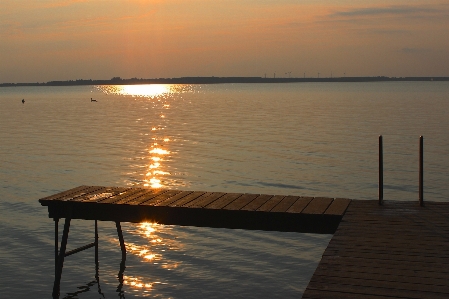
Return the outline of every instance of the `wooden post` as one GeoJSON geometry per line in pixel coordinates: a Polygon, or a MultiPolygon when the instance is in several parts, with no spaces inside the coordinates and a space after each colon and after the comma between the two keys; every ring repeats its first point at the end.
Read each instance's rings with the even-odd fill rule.
{"type": "Polygon", "coordinates": [[[97,220],[95,220],[95,263],[97,267],[98,264],[98,231],[97,220]]]}
{"type": "Polygon", "coordinates": [[[419,200],[420,206],[422,206],[424,205],[423,198],[423,136],[420,136],[420,141],[419,160],[419,200]]]}
{"type": "Polygon", "coordinates": [[[59,218],[54,218],[55,224],[55,278],[57,274],[58,256],[58,251],[59,247],[58,238],[58,230],[59,218]]]}
{"type": "Polygon", "coordinates": [[[382,205],[383,203],[383,142],[382,135],[380,135],[379,138],[379,191],[378,189],[379,195],[379,205],[382,205]]]}
{"type": "Polygon", "coordinates": [[[63,234],[61,242],[60,250],[58,258],[58,263],[57,263],[55,279],[53,289],[52,297],[55,298],[59,298],[60,288],[60,283],[62,274],[62,270],[66,251],[66,247],[68,238],[70,224],[71,218],[66,218],[65,221],[63,234]]]}
{"type": "Polygon", "coordinates": [[[125,261],[126,259],[126,247],[125,245],[123,236],[120,223],[119,221],[116,221],[116,226],[119,239],[121,249],[122,253],[122,261],[125,261]]]}

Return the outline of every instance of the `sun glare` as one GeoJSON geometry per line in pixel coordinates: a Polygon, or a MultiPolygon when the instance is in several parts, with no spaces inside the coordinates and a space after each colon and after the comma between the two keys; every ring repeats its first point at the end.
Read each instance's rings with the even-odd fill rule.
{"type": "Polygon", "coordinates": [[[169,151],[159,148],[155,148],[151,150],[150,153],[155,154],[162,155],[166,155],[170,153],[169,151]]]}
{"type": "Polygon", "coordinates": [[[141,84],[137,85],[116,85],[104,86],[98,87],[108,94],[112,94],[129,96],[153,98],[162,96],[171,93],[173,89],[173,86],[169,84],[141,84]]]}

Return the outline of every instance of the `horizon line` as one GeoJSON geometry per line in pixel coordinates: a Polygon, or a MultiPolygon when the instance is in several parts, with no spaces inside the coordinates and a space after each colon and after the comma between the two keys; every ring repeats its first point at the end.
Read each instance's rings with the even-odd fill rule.
{"type": "Polygon", "coordinates": [[[229,83],[283,83],[306,82],[363,82],[386,81],[449,81],[449,76],[415,76],[399,77],[377,76],[355,76],[333,77],[271,77],[249,76],[224,76],[220,77],[212,76],[188,76],[190,77],[152,78],[138,78],[134,77],[125,79],[120,77],[114,77],[110,79],[85,79],[55,80],[44,82],[26,82],[12,83],[10,82],[0,83],[0,87],[17,86],[48,86],[81,85],[108,85],[113,84],[117,85],[136,84],[206,84],[229,83]]]}

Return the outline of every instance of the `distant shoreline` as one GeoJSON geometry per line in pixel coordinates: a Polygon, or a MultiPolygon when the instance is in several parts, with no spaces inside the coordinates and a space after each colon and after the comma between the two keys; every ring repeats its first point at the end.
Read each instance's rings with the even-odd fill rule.
{"type": "Polygon", "coordinates": [[[38,83],[0,83],[0,87],[31,86],[68,86],[91,85],[124,85],[147,84],[211,84],[234,83],[285,83],[308,82],[387,82],[391,81],[395,82],[400,81],[449,81],[449,77],[388,77],[384,76],[366,77],[339,77],[317,78],[276,78],[254,77],[189,77],[167,78],[139,79],[138,78],[124,79],[117,77],[107,80],[101,80],[83,79],[63,81],[53,81],[38,83]]]}

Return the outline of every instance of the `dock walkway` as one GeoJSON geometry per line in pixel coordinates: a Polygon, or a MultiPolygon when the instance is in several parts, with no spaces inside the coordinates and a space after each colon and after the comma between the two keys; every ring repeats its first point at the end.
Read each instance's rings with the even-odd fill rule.
{"type": "Polygon", "coordinates": [[[232,193],[133,188],[88,186],[82,186],[38,200],[42,205],[48,206],[50,218],[65,218],[138,223],[144,221],[156,222],[162,224],[174,225],[248,229],[330,234],[334,233],[350,201],[349,199],[336,199],[328,198],[254,194],[232,193]]]}
{"type": "Polygon", "coordinates": [[[334,234],[303,296],[304,299],[325,298],[449,298],[449,203],[427,202],[422,208],[417,202],[403,202],[387,201],[381,206],[375,201],[273,195],[148,189],[89,186],[82,186],[38,200],[44,206],[48,206],[49,217],[55,219],[55,281],[53,297],[58,298],[64,257],[91,247],[95,247],[96,263],[98,259],[98,245],[97,220],[116,222],[123,260],[127,257],[120,222],[133,222],[152,221],[163,224],[249,229],[334,234]],[[71,251],[66,251],[70,219],[95,220],[95,242],[71,251]],[[58,222],[61,217],[66,219],[60,248],[58,248],[58,222]]]}
{"type": "Polygon", "coordinates": [[[449,298],[449,203],[426,202],[424,207],[420,207],[418,202],[398,202],[387,201],[380,207],[376,201],[360,201],[353,200],[349,206],[337,230],[334,234],[304,294],[303,299],[324,298],[449,298]]]}

